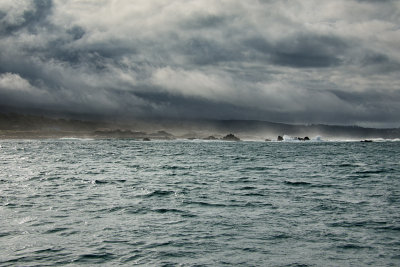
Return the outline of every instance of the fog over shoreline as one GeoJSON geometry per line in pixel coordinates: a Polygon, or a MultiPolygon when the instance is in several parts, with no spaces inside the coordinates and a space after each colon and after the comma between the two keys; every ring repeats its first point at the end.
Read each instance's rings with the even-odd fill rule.
{"type": "Polygon", "coordinates": [[[386,127],[396,128],[400,126],[400,44],[400,2],[388,0],[282,1],[183,1],[144,1],[77,1],[43,0],[24,1],[2,0],[0,6],[0,111],[30,114],[58,115],[73,118],[134,120],[139,119],[202,120],[254,120],[301,124],[357,125],[367,127],[386,127]]]}

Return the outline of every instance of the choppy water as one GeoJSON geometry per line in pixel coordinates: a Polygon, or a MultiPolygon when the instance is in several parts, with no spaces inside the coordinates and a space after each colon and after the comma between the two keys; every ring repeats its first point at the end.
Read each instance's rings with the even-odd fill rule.
{"type": "Polygon", "coordinates": [[[400,142],[359,143],[347,142],[268,143],[264,142],[191,142],[177,141],[155,142],[138,142],[130,140],[8,140],[0,143],[0,265],[25,266],[101,264],[106,265],[156,265],[211,266],[232,265],[255,266],[400,266],[400,142]]]}

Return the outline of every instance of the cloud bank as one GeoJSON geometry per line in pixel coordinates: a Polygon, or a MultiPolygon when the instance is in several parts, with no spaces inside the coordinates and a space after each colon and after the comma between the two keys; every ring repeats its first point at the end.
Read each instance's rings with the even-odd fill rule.
{"type": "Polygon", "coordinates": [[[284,1],[255,0],[249,1],[218,1],[154,0],[85,1],[37,0],[30,1],[2,0],[0,4],[0,105],[11,108],[40,109],[59,112],[131,118],[146,117],[229,119],[252,119],[296,123],[357,124],[367,126],[396,127],[400,126],[400,31],[400,1],[337,0],[333,1],[300,0],[284,1]]]}

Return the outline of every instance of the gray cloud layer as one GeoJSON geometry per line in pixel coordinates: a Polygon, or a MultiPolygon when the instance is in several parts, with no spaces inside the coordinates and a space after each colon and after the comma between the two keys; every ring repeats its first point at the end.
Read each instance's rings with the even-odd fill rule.
{"type": "Polygon", "coordinates": [[[0,6],[0,105],[30,109],[38,108],[64,112],[133,117],[141,116],[234,119],[257,119],[287,122],[356,124],[375,126],[400,126],[400,32],[400,3],[396,1],[350,1],[346,0],[324,1],[309,0],[277,1],[188,1],[184,0],[166,1],[129,0],[111,1],[80,1],[40,0],[28,1],[2,0],[0,6]]]}

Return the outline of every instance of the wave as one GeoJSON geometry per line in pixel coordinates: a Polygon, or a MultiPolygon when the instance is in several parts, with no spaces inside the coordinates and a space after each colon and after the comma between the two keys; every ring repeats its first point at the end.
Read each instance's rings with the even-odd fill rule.
{"type": "Polygon", "coordinates": [[[147,194],[143,195],[140,196],[147,197],[158,197],[167,196],[175,194],[175,191],[160,190],[156,190],[152,192],[148,192],[147,194]]]}
{"type": "Polygon", "coordinates": [[[191,204],[200,206],[213,207],[227,207],[227,205],[222,203],[212,203],[201,201],[189,201],[191,202],[187,202],[187,204],[191,204]]]}
{"type": "Polygon", "coordinates": [[[284,183],[288,185],[295,186],[311,186],[312,184],[307,182],[295,181],[285,181],[284,183]]]}
{"type": "Polygon", "coordinates": [[[327,184],[318,184],[306,182],[300,181],[290,181],[286,180],[288,181],[284,181],[284,184],[291,186],[303,186],[317,188],[327,188],[332,187],[335,185],[327,184]]]}
{"type": "Polygon", "coordinates": [[[63,227],[55,227],[57,228],[53,228],[48,230],[43,233],[45,234],[52,234],[63,231],[69,230],[69,228],[63,227]]]}
{"type": "Polygon", "coordinates": [[[90,253],[81,255],[76,259],[72,262],[74,263],[83,264],[83,263],[88,264],[103,264],[117,257],[116,256],[116,255],[112,253],[104,252],[99,252],[97,253],[90,253]]]}
{"type": "Polygon", "coordinates": [[[341,249],[372,249],[372,247],[370,246],[359,245],[357,244],[351,243],[347,243],[345,244],[337,245],[336,248],[341,249]]]}
{"type": "MultiPolygon", "coordinates": [[[[320,142],[359,142],[367,140],[369,141],[376,142],[399,142],[400,138],[389,139],[381,138],[343,138],[337,137],[323,138],[320,136],[316,136],[311,138],[307,141],[299,140],[298,137],[294,137],[289,135],[284,135],[283,137],[283,141],[280,142],[294,142],[297,143],[302,142],[300,143],[320,142]]],[[[279,142],[280,141],[273,141],[275,142],[279,142]]]]}
{"type": "Polygon", "coordinates": [[[60,137],[62,138],[58,138],[58,140],[74,141],[91,141],[95,139],[91,138],[84,138],[68,137],[60,137]]]}
{"type": "Polygon", "coordinates": [[[165,214],[165,213],[178,214],[183,217],[191,218],[192,217],[197,217],[197,215],[196,215],[191,212],[184,210],[173,208],[155,208],[157,209],[152,209],[151,211],[156,213],[165,214]]]}

